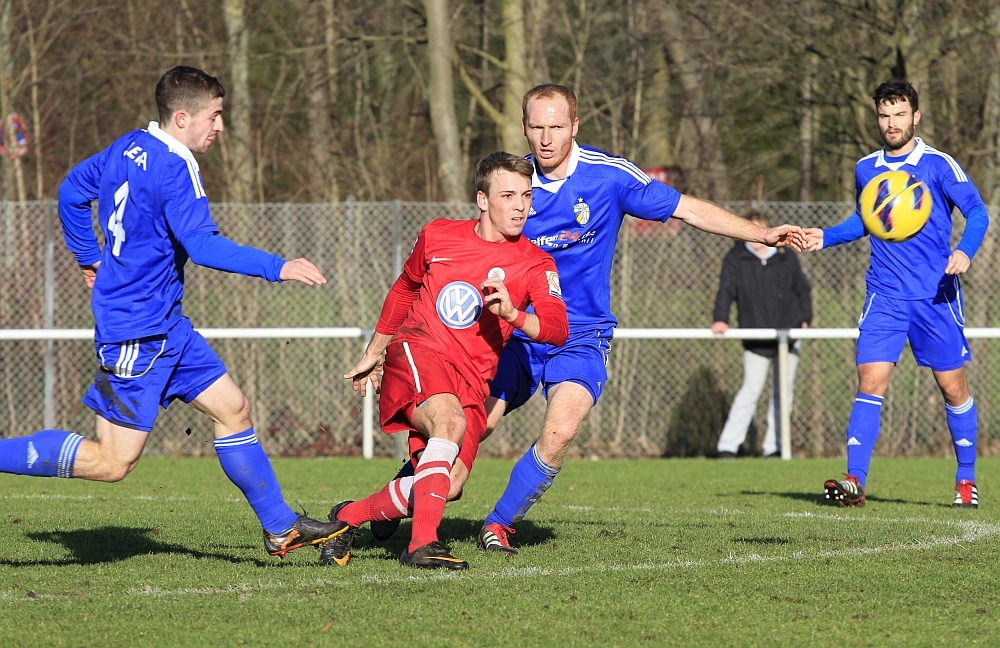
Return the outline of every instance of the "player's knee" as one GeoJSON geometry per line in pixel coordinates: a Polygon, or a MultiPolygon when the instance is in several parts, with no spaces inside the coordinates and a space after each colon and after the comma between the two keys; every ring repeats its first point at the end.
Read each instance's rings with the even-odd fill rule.
{"type": "Polygon", "coordinates": [[[245,419],[249,424],[251,411],[251,405],[249,400],[241,391],[241,401],[235,415],[240,418],[245,419]]]}
{"type": "Polygon", "coordinates": [[[464,438],[467,422],[464,411],[458,410],[449,413],[441,419],[437,431],[438,435],[460,445],[464,438]]]}
{"type": "Polygon", "coordinates": [[[452,481],[450,488],[449,493],[447,497],[448,501],[455,501],[461,498],[464,486],[464,484],[459,484],[454,481],[452,481]]]}
{"type": "Polygon", "coordinates": [[[136,463],[125,464],[118,462],[105,461],[101,463],[97,470],[94,473],[93,480],[110,483],[122,481],[134,467],[136,463]]]}

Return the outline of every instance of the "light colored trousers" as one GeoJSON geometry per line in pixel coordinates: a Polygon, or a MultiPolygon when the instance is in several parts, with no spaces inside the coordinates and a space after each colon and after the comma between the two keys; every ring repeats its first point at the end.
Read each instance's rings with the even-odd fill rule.
{"type": "MultiPolygon", "coordinates": [[[[728,417],[717,445],[717,451],[736,453],[745,440],[750,425],[755,415],[759,398],[764,388],[772,360],[744,349],[744,371],[743,382],[733,401],[728,417]]],[[[779,427],[780,389],[777,356],[773,364],[772,392],[767,415],[767,428],[762,447],[764,456],[780,452],[781,435],[779,427]]],[[[797,353],[789,353],[788,359],[790,408],[796,371],[799,358],[797,353]]]]}

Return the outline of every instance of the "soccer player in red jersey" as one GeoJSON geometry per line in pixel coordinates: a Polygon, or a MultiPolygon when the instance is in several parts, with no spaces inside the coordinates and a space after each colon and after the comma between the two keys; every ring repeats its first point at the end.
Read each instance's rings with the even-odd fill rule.
{"type": "Polygon", "coordinates": [[[345,376],[363,396],[369,379],[380,394],[380,424],[386,433],[409,431],[409,450],[416,469],[413,476],[397,479],[364,500],[337,504],[329,517],[350,524],[350,530],[327,544],[322,553],[323,563],[348,564],[355,529],[366,522],[413,517],[411,542],[399,559],[405,565],[430,568],[467,569],[469,563],[453,556],[436,535],[451,488],[450,472],[457,460],[470,472],[486,427],[485,404],[501,351],[515,329],[540,342],[562,346],[568,335],[568,322],[554,259],[521,235],[531,202],[532,163],[513,155],[499,151],[481,160],[476,169],[477,203],[481,211],[479,219],[458,221],[434,220],[422,230],[401,274],[388,293],[373,337],[359,363],[345,376]],[[524,312],[530,303],[535,313],[524,312]]]}

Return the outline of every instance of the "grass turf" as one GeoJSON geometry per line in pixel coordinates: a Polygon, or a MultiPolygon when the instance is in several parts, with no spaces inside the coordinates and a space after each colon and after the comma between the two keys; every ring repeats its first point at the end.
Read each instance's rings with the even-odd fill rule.
{"type": "MultiPolygon", "coordinates": [[[[0,637],[5,645],[85,646],[150,645],[301,646],[305,645],[516,646],[586,645],[835,646],[994,645],[1000,633],[997,565],[1000,561],[1000,459],[981,459],[977,474],[984,505],[977,511],[951,509],[954,461],[938,459],[874,460],[867,507],[845,510],[821,502],[822,481],[841,472],[843,460],[740,461],[668,460],[570,462],[512,539],[521,551],[515,558],[477,552],[474,542],[482,519],[505,484],[510,461],[481,460],[461,500],[448,506],[441,536],[472,566],[468,573],[450,574],[403,569],[396,561],[410,530],[407,524],[384,546],[363,530],[348,568],[319,566],[315,549],[300,549],[281,561],[265,555],[255,517],[212,459],[146,458],[124,483],[106,484],[0,475],[0,637]]],[[[386,482],[399,464],[390,460],[275,460],[288,502],[320,518],[339,500],[363,497],[386,482]]]]}

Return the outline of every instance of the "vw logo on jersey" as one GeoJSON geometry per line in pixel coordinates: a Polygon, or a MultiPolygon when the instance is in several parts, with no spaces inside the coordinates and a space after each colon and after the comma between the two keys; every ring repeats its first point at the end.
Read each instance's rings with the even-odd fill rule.
{"type": "Polygon", "coordinates": [[[436,310],[439,317],[446,326],[455,329],[465,329],[473,325],[479,318],[482,312],[483,304],[482,297],[477,289],[468,283],[460,281],[448,283],[440,292],[436,302],[436,310]]]}

